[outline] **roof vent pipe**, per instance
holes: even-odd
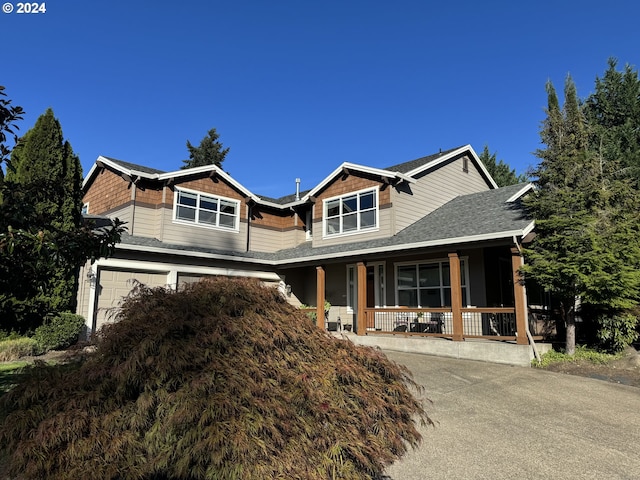
[[[300,182],[301,182],[300,178],[296,178],[296,201],[299,201],[300,199]]]

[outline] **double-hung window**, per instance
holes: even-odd
[[[174,215],[176,221],[192,223],[203,226],[214,227],[237,230],[239,223],[239,201],[188,190],[176,189]]]
[[[413,307],[438,307],[451,306],[451,291],[450,270],[448,260],[416,264],[399,264],[396,268],[396,292],[398,305]],[[467,268],[465,259],[460,260],[461,275],[462,301],[465,306],[468,302]]]
[[[331,198],[324,201],[324,230],[325,236],[353,233],[374,229],[378,227],[378,189],[368,189],[357,192],[351,193],[338,197]]]

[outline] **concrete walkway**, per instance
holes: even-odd
[[[553,479],[640,480],[640,389],[597,380],[543,371],[537,369],[408,353],[384,351],[390,359],[409,367],[418,383],[425,387],[424,396],[433,401],[425,406],[437,427],[422,427],[423,443],[388,469],[386,478],[394,480],[455,479],[472,480]]]

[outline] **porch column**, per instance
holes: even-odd
[[[366,303],[367,299],[366,295],[367,281],[366,267],[364,262],[357,262],[357,318],[356,316],[357,323],[357,335],[366,335],[367,325],[365,314]]]
[[[325,327],[325,269],[321,266],[316,266],[317,280],[317,291],[316,298],[317,308],[316,306],[317,326],[324,331]]]
[[[514,300],[516,320],[516,344],[528,345],[527,330],[527,317],[528,317],[525,285],[519,270],[524,263],[522,255],[518,247],[511,247],[514,294]]]
[[[448,253],[449,260],[450,272],[452,314],[453,334],[452,341],[463,341],[462,301],[460,261],[457,253]]]

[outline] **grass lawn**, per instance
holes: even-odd
[[[25,361],[13,361],[11,362],[6,362],[0,363],[0,396],[8,391],[9,391],[12,386],[15,385],[16,381],[21,369],[29,363]]]

